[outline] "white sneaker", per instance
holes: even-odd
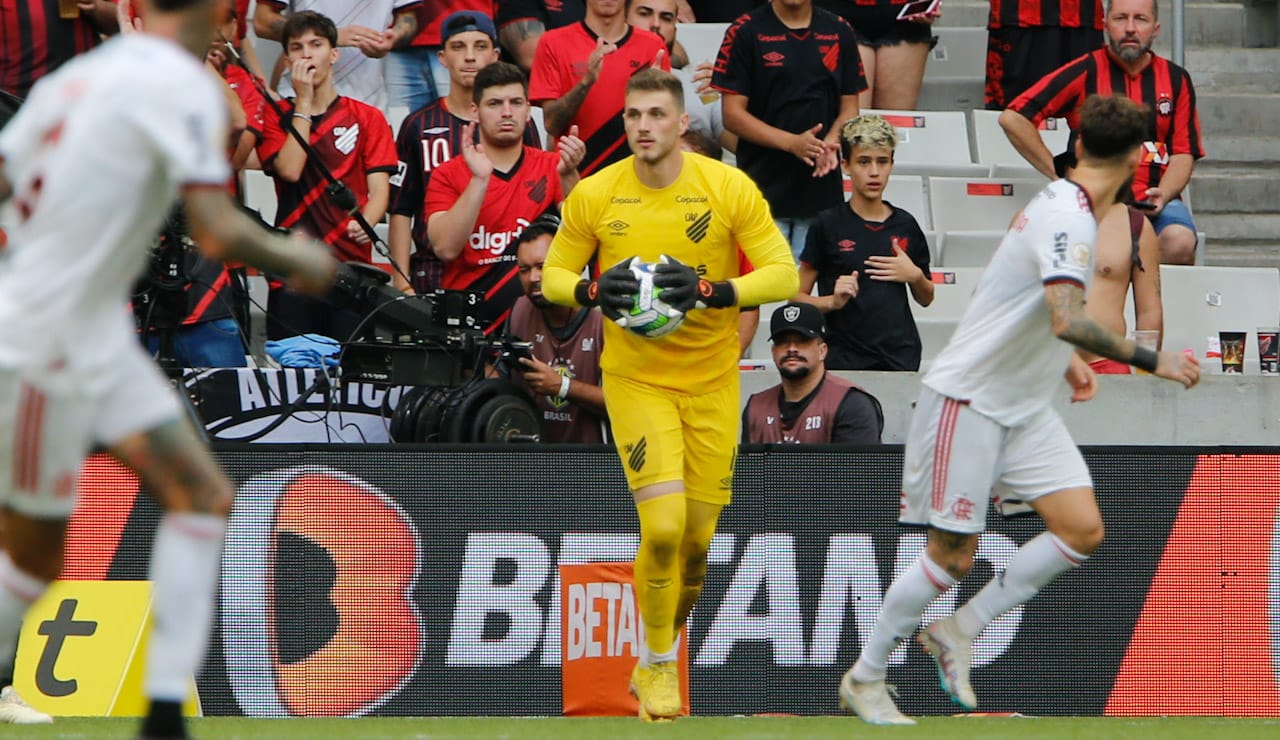
[[[970,682],[970,672],[972,660],[972,642],[957,635],[952,618],[948,617],[934,622],[918,633],[917,640],[935,660],[941,687],[957,705],[969,712],[976,711],[978,704],[975,693]]]
[[[853,677],[853,668],[843,675],[839,690],[840,701],[842,706],[855,713],[865,722],[875,725],[915,725],[916,721],[900,713],[890,694],[890,688],[883,680],[868,682],[858,682]]]
[[[0,689],[0,723],[29,725],[30,724],[51,724],[53,721],[52,717],[28,705],[18,694],[11,685]]]

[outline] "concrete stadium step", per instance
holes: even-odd
[[[1220,164],[1210,159],[1204,159],[1196,167],[1193,174],[1192,200],[1196,213],[1221,212],[1265,213],[1275,211],[1280,204],[1280,177],[1276,176],[1276,164]]]
[[[1233,242],[1240,240],[1263,241],[1280,239],[1280,213],[1216,212],[1201,211],[1194,214],[1198,228],[1207,235],[1210,248],[1216,241]]]
[[[1205,265],[1240,267],[1269,267],[1280,268],[1280,243],[1274,235],[1271,239],[1257,240],[1242,239],[1236,240],[1221,240],[1207,239],[1205,258]]]
[[[1280,120],[1280,95],[1252,93],[1219,93],[1207,91],[1202,94],[1197,89],[1197,107],[1199,112],[1202,130],[1207,144],[1222,135],[1274,136],[1276,129],[1275,121]]]
[[[1219,94],[1232,93],[1271,93],[1276,91],[1276,73],[1280,68],[1280,49],[1252,49],[1201,48],[1187,50],[1186,65],[1198,92]]]

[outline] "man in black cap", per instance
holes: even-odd
[[[793,302],[778,308],[772,315],[770,326],[773,358],[781,376],[781,384],[755,394],[749,399],[743,414],[743,443],[836,443],[860,445],[880,445],[884,421],[881,406],[876,398],[858,386],[828,372],[824,365],[827,352],[824,322],[821,311],[813,305]]]

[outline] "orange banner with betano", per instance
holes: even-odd
[[[561,655],[563,715],[568,716],[637,716],[638,704],[629,692],[630,676],[643,647],[644,631],[636,604],[631,563],[606,562],[560,566],[561,590]],[[689,714],[689,672],[687,639],[682,630],[678,659],[685,716]]]

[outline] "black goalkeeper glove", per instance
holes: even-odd
[[[616,321],[634,305],[635,297],[641,286],[630,269],[634,258],[628,258],[616,264],[605,271],[595,280],[581,280],[575,288],[575,301],[584,306],[599,306],[606,318]]]
[[[677,310],[686,313],[694,308],[726,308],[734,305],[736,301],[736,291],[728,281],[710,281],[700,278],[694,269],[669,256],[663,255],[654,270],[654,285],[662,289],[661,300]]]

